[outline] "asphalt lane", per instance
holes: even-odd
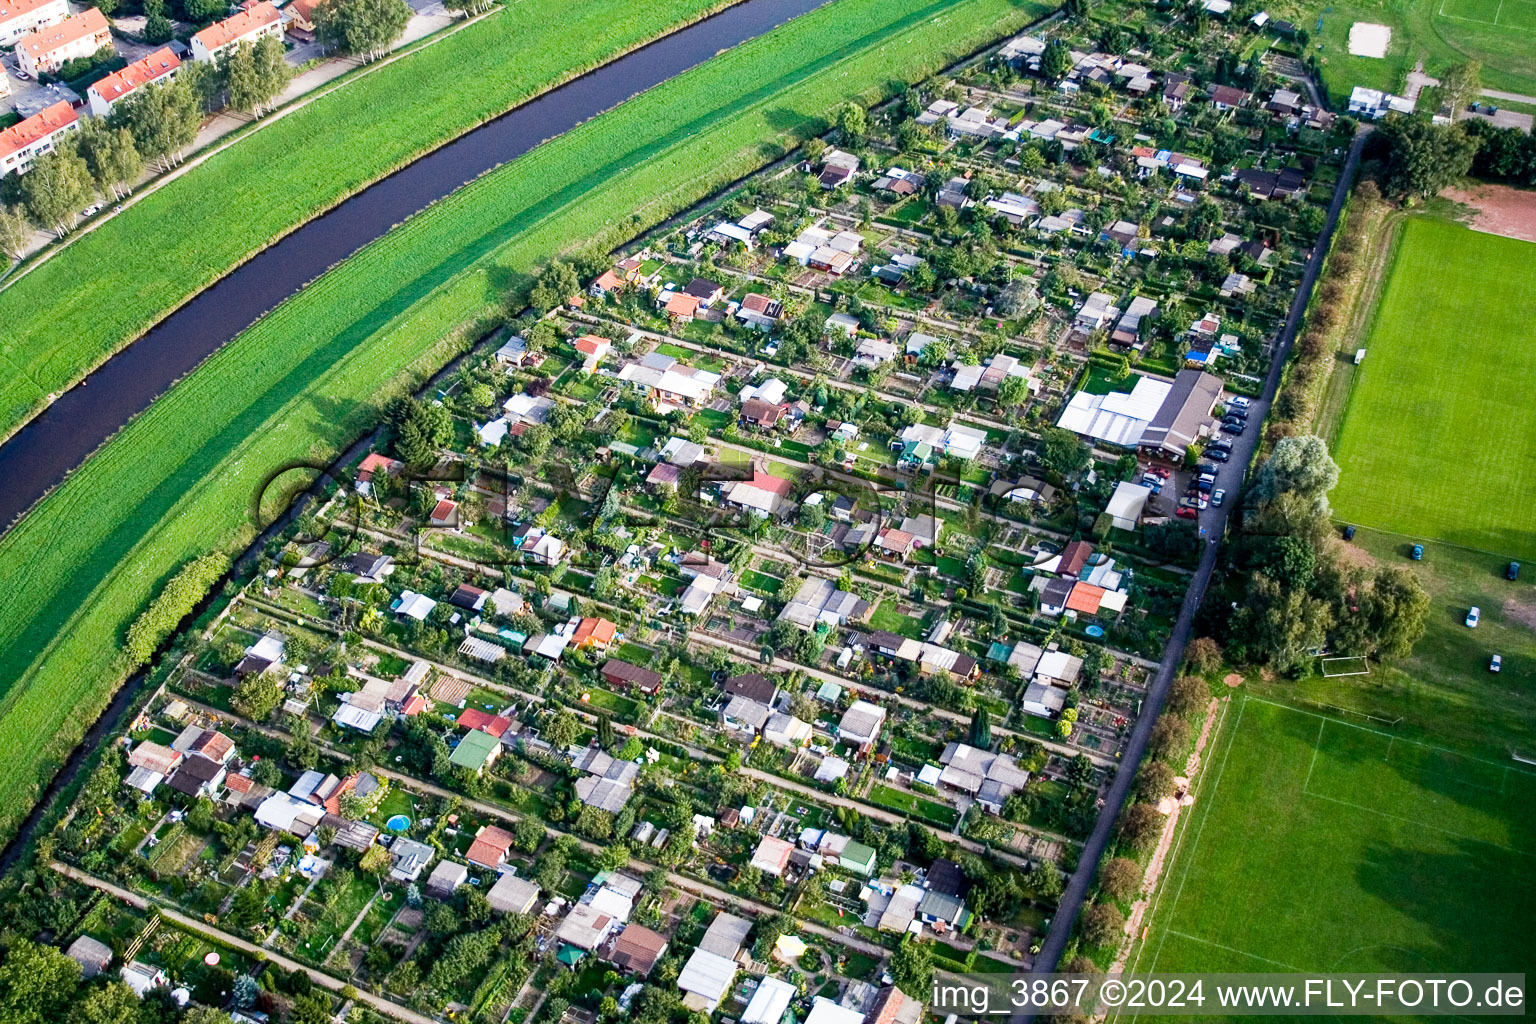
[[[1084,904],[1098,864],[1107,849],[1114,822],[1127,801],[1132,782],[1146,750],[1147,742],[1190,638],[1194,618],[1213,575],[1229,516],[1239,507],[1239,481],[1250,469],[1266,417],[1277,390],[1283,369],[1319,274],[1370,129],[1363,128],[1353,141],[1318,240],[1280,334],[1261,397],[1252,402],[1248,428],[1242,436],[1233,438],[1233,456],[1218,475],[1218,484],[1228,491],[1223,506],[1207,508],[1199,521],[1206,547],[1191,581],[1172,632],[1149,688],[1142,712],[1136,722],[1100,814],[1082,852],[1077,869],[1069,879],[1032,973],[1041,974],[1055,971]],[[1017,1023],[1032,1019],[1032,1014],[1013,1018]]]

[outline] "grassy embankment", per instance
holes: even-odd
[[[555,85],[723,6],[730,0],[658,0],[640,5],[616,0],[521,0],[448,37],[352,79],[232,145],[76,240],[0,291],[0,438],[7,436],[46,403],[48,393],[62,391],[196,293],[275,240],[411,160]]]
[[[177,566],[208,549],[245,544],[254,532],[246,513],[258,482],[277,466],[298,458],[327,458],[374,420],[389,397],[407,389],[505,311],[505,297],[551,256],[588,239],[614,245],[772,159],[823,125],[827,112],[851,97],[872,100],[1030,22],[1044,8],[1021,0],[842,0],[738,48],[485,176],[331,271],[219,352],[110,442],[0,542],[0,678],[10,686],[0,703],[0,833],[9,831],[119,681],[114,655],[127,624]]]

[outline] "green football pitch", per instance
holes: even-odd
[[[1480,233],[1444,220],[1415,216],[1402,229],[1387,284],[1364,346],[1368,352],[1357,373],[1333,456],[1341,468],[1341,480],[1331,496],[1336,518],[1403,535],[1405,541],[1433,539],[1519,559],[1536,559],[1536,346],[1531,340],[1536,311],[1536,244]]]
[[[1180,822],[1169,864],[1154,895],[1147,938],[1134,948],[1128,969],[1137,972],[1346,972],[1525,971],[1536,948],[1529,928],[1536,906],[1536,771],[1511,760],[1484,760],[1394,736],[1389,727],[1365,726],[1241,695],[1224,706],[1222,728],[1196,783],[1196,802]]]

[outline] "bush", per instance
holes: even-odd
[[[166,585],[164,589],[129,627],[125,648],[131,667],[137,667],[146,663],[159,645],[197,605],[229,567],[229,558],[222,553],[213,553],[196,559],[184,566]]]
[[[1149,852],[1155,845],[1164,823],[1164,817],[1151,804],[1137,802],[1123,811],[1116,825],[1118,839],[1136,852],[1141,853]]]
[[[1168,761],[1184,757],[1187,752],[1192,733],[1191,727],[1185,719],[1172,715],[1162,715],[1153,727],[1148,743],[1148,752],[1159,760]]]
[[[1210,699],[1210,690],[1204,680],[1195,676],[1181,676],[1172,683],[1167,699],[1166,709],[1181,718],[1192,719],[1205,709]]]
[[[1124,936],[1125,918],[1117,908],[1109,903],[1094,904],[1084,915],[1082,921],[1083,936],[1091,943],[1100,946],[1117,945]]]
[[[1198,637],[1189,644],[1186,654],[1186,659],[1191,668],[1200,673],[1208,673],[1220,668],[1222,661],[1222,650],[1215,640],[1209,637]]]
[[[1135,897],[1139,891],[1143,877],[1142,867],[1130,858],[1118,857],[1109,860],[1100,867],[1099,887],[1104,894],[1115,900],[1129,900]]]
[[[1137,792],[1141,799],[1156,803],[1173,794],[1175,787],[1173,770],[1163,761],[1149,761],[1144,763],[1137,777]]]

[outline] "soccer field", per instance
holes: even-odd
[[[1309,33],[1310,39],[1304,51],[1320,60],[1326,86],[1333,97],[1342,101],[1356,84],[1391,92],[1401,89],[1403,75],[1423,58],[1426,72],[1435,76],[1455,64],[1474,58],[1482,62],[1481,82],[1484,87],[1536,96],[1536,0],[1348,0],[1323,3],[1288,0],[1269,11],[1278,11]],[[1386,58],[1351,57],[1347,47],[1350,28],[1357,20],[1386,25],[1393,30]]]
[[[1417,216],[1404,225],[1374,323],[1364,343],[1368,353],[1356,376],[1334,456],[1341,468],[1340,483],[1330,496],[1338,519],[1401,534],[1408,540],[1436,539],[1515,558],[1536,559],[1536,349],[1530,341],[1536,310],[1536,244],[1479,233],[1450,222]]]
[[[1179,826],[1172,861],[1155,896],[1147,939],[1135,948],[1128,969],[1138,972],[1439,971],[1524,971],[1536,949],[1529,925],[1536,908],[1536,774],[1512,761],[1483,760],[1395,737],[1389,732],[1240,695],[1226,709],[1222,730],[1197,783],[1197,802]]]

